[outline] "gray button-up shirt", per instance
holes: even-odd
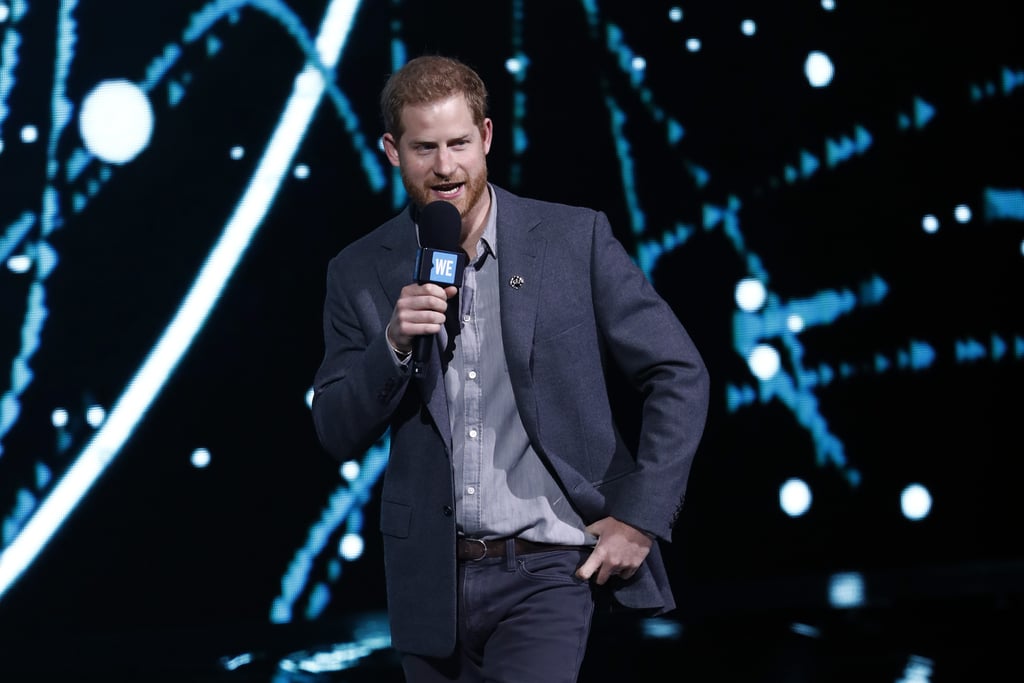
[[[459,531],[470,537],[491,538],[518,536],[537,542],[579,545],[595,543],[595,538],[583,530],[585,526],[530,443],[517,409],[507,369],[501,333],[496,219],[498,208],[491,189],[491,207],[485,229],[478,246],[476,260],[466,267],[464,281],[459,291],[460,329],[445,377],[451,426],[457,523]]]

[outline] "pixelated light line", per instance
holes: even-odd
[[[221,18],[246,6],[262,11],[278,21],[298,43],[311,63],[319,69],[327,84],[327,90],[362,161],[367,179],[373,190],[380,191],[385,185],[385,178],[379,162],[359,129],[359,123],[346,97],[333,81],[333,72],[322,63],[315,45],[296,14],[282,0],[215,0],[194,15],[183,37],[185,43],[195,42]],[[42,196],[41,232],[45,237],[61,225],[57,191],[53,184],[61,165],[56,157],[57,143],[69,120],[73,109],[66,97],[64,83],[73,59],[77,25],[72,16],[78,0],[66,0],[60,7],[57,31],[56,68],[51,107],[54,121],[49,138],[47,167],[48,181]],[[6,32],[0,69],[0,131],[9,110],[6,101],[15,82],[14,68],[17,63],[17,49],[21,42],[20,33],[13,28],[28,9],[27,3],[19,2],[12,7],[11,28]],[[29,251],[45,257],[47,268],[37,268],[34,289],[26,310],[24,331],[40,331],[48,313],[45,304],[45,288],[36,288],[52,270],[56,262],[56,252],[42,241],[28,247]],[[146,76],[141,86],[144,92],[150,93],[182,55],[179,45],[170,44],[145,70]],[[32,378],[26,361],[39,345],[39,337],[22,335],[23,346],[11,374],[20,380],[11,383],[24,389]],[[0,440],[20,414],[19,392],[12,389],[0,396]],[[74,182],[95,158],[87,149],[75,149],[63,167],[68,182]],[[89,185],[89,193],[73,193],[72,204],[76,213],[84,210],[91,196],[97,194],[101,185],[112,177],[110,166],[103,166]],[[2,250],[9,253],[27,238],[28,231],[20,229],[27,224],[24,216],[9,227],[0,243]],[[184,94],[184,86],[172,82],[169,87],[169,100],[174,107]]]
[[[281,581],[282,592],[272,603],[270,617],[271,623],[289,623],[293,616],[294,606],[307,587],[313,561],[326,547],[331,535],[347,518],[350,522],[350,534],[358,530],[351,527],[352,519],[369,499],[375,484],[386,466],[391,439],[387,433],[364,456],[358,476],[351,484],[341,486],[332,494],[320,520],[309,529],[306,542],[296,553]],[[329,602],[330,593],[326,584],[320,583],[311,591],[309,604],[305,615],[306,619],[315,619]]]
[[[1024,189],[1016,188],[986,188],[983,195],[985,219],[990,222],[1005,220],[1024,222]]]
[[[16,28],[27,9],[26,4],[17,2],[12,5],[10,19],[7,30],[5,31],[3,43],[0,47],[0,144],[2,144],[4,124],[10,111],[7,102],[15,81],[14,74],[18,61],[18,49],[21,43],[21,34]]]
[[[530,61],[523,49],[523,32],[525,15],[524,0],[514,0],[511,4],[511,27],[510,46],[511,56],[508,63],[514,63],[514,68],[510,69],[513,80],[512,96],[513,108],[511,124],[512,142],[512,156],[509,168],[509,181],[512,187],[519,188],[522,176],[522,157],[528,146],[528,138],[524,123],[526,118],[527,98],[522,87],[525,81]]]
[[[817,398],[810,388],[799,384],[803,348],[795,334],[782,323],[778,340],[788,351],[795,371],[792,376],[780,371],[772,378],[759,382],[763,401],[777,396],[790,410],[797,422],[811,434],[816,451],[818,464],[823,465],[826,460],[834,463],[854,486],[859,482],[859,473],[847,468],[843,443],[828,430],[827,422],[819,410]],[[646,215],[638,198],[631,147],[623,129],[626,116],[616,99],[610,94],[610,84],[602,77],[612,136],[616,146],[626,203],[629,210],[632,230],[638,236],[646,231]],[[669,142],[674,145],[685,133],[681,124],[666,116],[665,112],[655,105],[653,94],[641,85],[642,70],[635,68],[635,55],[625,42],[621,28],[608,21],[604,26],[605,48],[617,57],[619,68],[629,79],[631,87],[638,92],[640,100],[654,121],[668,121]],[[759,257],[745,249],[738,213],[742,202],[732,196],[727,207],[705,207],[703,228],[708,231],[719,225],[740,255],[746,255],[747,265],[763,284],[768,282],[768,276]],[[679,247],[695,231],[691,226],[679,225],[675,232],[664,235],[660,244],[650,240],[640,243],[635,259],[650,279],[659,258],[668,250]],[[602,25],[595,0],[581,0],[593,36],[598,36]],[[803,153],[801,169],[805,175],[815,172],[819,165],[809,154]],[[745,360],[744,347],[754,343],[737,332],[734,336],[734,348]],[[689,168],[699,188],[707,181],[707,174],[696,165],[688,164]],[[834,152],[848,149],[850,145],[832,147],[834,160],[838,161],[840,154]],[[781,313],[756,320],[761,325],[772,319],[780,319]],[[870,145],[870,136],[860,134],[861,148]],[[794,180],[799,179],[799,172],[786,168],[786,174]],[[771,295],[768,301],[778,303]],[[845,303],[852,307],[853,303],[847,299]],[[727,391],[727,398],[734,394]]]
[[[754,344],[772,338],[788,352],[793,374],[779,372],[772,378],[759,380],[761,402],[777,397],[812,436],[819,466],[831,461],[853,486],[860,482],[859,472],[847,466],[843,443],[829,431],[813,390],[824,376],[831,378],[828,367],[819,375],[802,367],[803,349],[798,334],[787,327],[791,317],[799,318],[802,326],[829,322],[813,319],[814,306],[823,305],[832,317],[840,314],[841,302],[832,292],[824,291],[797,311],[781,306],[774,295],[767,298],[771,305],[756,316],[746,313],[734,317],[734,349],[745,359]],[[669,142],[672,146],[684,135],[684,129],[655,104],[654,96],[642,84],[643,64],[624,39],[622,30],[612,22],[602,22],[596,1],[581,0],[593,37],[598,38],[603,26],[606,50],[617,58],[618,65],[653,122],[668,123]],[[611,130],[618,155],[624,193],[633,233],[641,236],[646,230],[646,216],[636,193],[634,164],[630,144],[623,131],[625,114],[615,97],[610,94],[610,84],[602,77]],[[745,256],[749,272],[766,286],[770,279],[759,257],[744,246],[738,213],[742,202],[731,196],[727,207],[705,206],[703,230],[721,228],[740,256]],[[650,279],[661,255],[680,247],[697,229],[681,223],[657,239],[642,240],[637,247],[636,260]],[[825,139],[824,163],[830,170],[869,151],[874,142],[872,133],[858,124],[851,135]],[[798,163],[783,166],[782,179],[790,184],[811,178],[823,167],[821,157],[807,150],[799,150]],[[911,113],[897,116],[897,127],[904,131],[925,128],[935,115],[935,108],[920,97],[913,98]],[[1015,219],[1021,206],[1015,191],[997,193],[990,190],[986,195],[987,215]],[[846,310],[855,305],[876,305],[884,296],[888,286],[876,276],[874,285],[863,285],[858,296],[845,292]],[[1002,95],[1007,95],[1024,85],[1024,74],[1006,68],[1002,69]],[[727,387],[727,400],[731,411],[752,400],[756,392]],[[931,362],[935,351],[924,342],[917,342],[911,355],[914,363]],[[708,177],[698,165],[686,164],[700,188]],[[995,85],[971,90],[975,99],[1000,91]],[[750,339],[752,315],[762,333]],[[879,355],[875,364],[888,365]],[[764,332],[769,326],[776,331],[770,335]]]
[[[179,309],[159,340],[114,405],[105,422],[41,503],[20,533],[0,555],[0,598],[31,563],[82,498],[117,455],[140,421],[201,328],[262,221],[283,180],[325,91],[326,82],[317,67],[308,64],[297,77],[291,95],[251,180],[222,233]],[[360,0],[332,0],[327,7],[316,42],[322,63],[332,69],[336,65],[351,29]]]
[[[42,197],[43,207],[39,217],[40,231],[43,238],[28,249],[36,255],[36,267],[30,287],[22,331],[21,347],[12,364],[10,390],[0,395],[0,440],[15,423],[20,412],[19,396],[26,390],[33,377],[28,361],[39,347],[42,328],[47,316],[45,282],[57,262],[56,251],[44,240],[59,223],[57,216],[58,209],[57,194],[51,183],[59,167],[56,157],[57,141],[70,116],[70,105],[65,96],[65,85],[70,63],[70,45],[74,40],[76,24],[70,15],[78,3],[74,0],[64,0],[59,8],[57,30],[57,52],[51,98],[52,122],[47,150],[47,180]],[[14,70],[18,62],[17,50],[20,45],[20,33],[13,29],[8,31],[4,41],[2,70],[0,70],[0,133],[9,111],[6,102],[15,83]],[[37,216],[26,211],[16,222],[9,226],[0,245],[0,261],[5,260],[8,255],[27,238]],[[16,25],[28,10],[27,2],[16,2],[12,9],[12,24]],[[0,456],[4,450],[0,442]]]
[[[53,118],[47,150],[47,181],[42,195],[43,209],[39,218],[41,239],[26,248],[36,254],[39,265],[35,271],[23,327],[22,346],[12,369],[12,387],[0,397],[0,440],[16,422],[21,409],[18,398],[32,380],[32,374],[27,362],[40,344],[39,335],[49,312],[45,305],[46,291],[42,284],[56,265],[57,254],[44,239],[61,225],[55,180],[61,166],[55,151],[74,109],[66,96],[65,82],[74,58],[78,26],[72,14],[78,4],[77,0],[65,0],[59,8],[56,35],[56,68],[51,100]],[[350,131],[358,126],[344,96],[334,84],[331,70],[323,65],[315,45],[296,14],[279,0],[215,0],[193,15],[183,37],[185,43],[195,42],[221,18],[248,5],[266,13],[279,22],[297,42],[311,63],[319,69],[333,94],[332,98]],[[11,28],[5,40],[3,69],[0,73],[0,126],[8,111],[6,100],[14,83],[13,68],[16,63],[20,34]],[[168,44],[163,53],[145,68],[146,77],[140,88],[148,94],[155,88],[181,56],[182,50],[177,44]],[[7,229],[0,245],[1,261],[27,238],[35,215],[26,213]],[[63,166],[68,183],[74,182],[95,158],[87,149],[78,147]],[[378,165],[367,161],[372,155],[360,142],[362,137],[352,136],[361,154],[371,186],[378,191],[383,185],[383,175]],[[90,196],[97,194],[101,185],[113,177],[110,165],[100,167],[98,177],[89,183]],[[76,213],[85,210],[89,196],[74,192],[72,204]],[[16,24],[29,6],[24,2],[14,4],[12,23]],[[171,86],[172,107],[182,95],[183,87],[175,88]],[[23,512],[8,521],[20,524]],[[0,456],[4,448],[0,441]]]
[[[327,95],[341,118],[349,139],[360,158],[367,181],[376,193],[385,188],[386,180],[380,162],[361,130],[358,118],[354,112],[348,99],[335,83],[333,70],[321,60],[317,46],[302,24],[298,16],[281,0],[215,0],[193,14],[182,36],[183,44],[195,43],[211,32],[214,25],[226,16],[247,6],[265,13],[278,22],[296,42],[310,63],[324,78]],[[182,47],[170,43],[145,69],[145,77],[140,86],[145,93],[150,93],[165,79],[182,56]],[[72,156],[67,166],[68,182],[75,182],[95,158],[86,150],[79,147]],[[184,98],[186,86],[172,79],[168,85],[168,100],[173,108]],[[89,196],[76,193],[73,204],[76,210],[80,211],[87,207]],[[104,182],[110,179],[109,167],[104,167],[97,182]],[[89,194],[96,194],[94,188]]]
[[[21,243],[35,224],[35,215],[29,211],[24,211],[21,216],[8,226],[5,231],[4,235],[0,236],[0,262],[5,261]]]
[[[391,23],[393,33],[390,45],[392,71],[397,71],[407,60],[408,52],[404,42],[397,35],[402,31],[402,24],[398,19]],[[407,196],[398,167],[391,167],[392,207],[396,210],[404,206],[407,200]]]

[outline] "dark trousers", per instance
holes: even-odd
[[[518,555],[510,548],[508,556],[460,562],[458,576],[459,606],[458,642],[454,654],[442,660],[403,654],[402,663],[407,683],[575,683],[585,652],[594,610],[594,598],[590,584],[577,578],[575,572],[590,551],[559,550]]]

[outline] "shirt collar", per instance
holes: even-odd
[[[496,247],[496,221],[497,209],[496,196],[489,182],[487,187],[490,197],[490,208],[484,230],[477,247],[478,260],[483,254],[488,253],[497,258]]]

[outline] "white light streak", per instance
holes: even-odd
[[[41,503],[21,531],[0,555],[0,597],[4,594],[31,563],[121,449],[145,414],[202,327],[262,221],[288,171],[295,153],[324,94],[324,85],[316,66],[309,64],[300,75],[254,175],[182,304],[158,341],[114,405],[105,422]],[[316,42],[324,66],[330,70],[336,65],[360,4],[359,0],[333,0],[326,11]]]

